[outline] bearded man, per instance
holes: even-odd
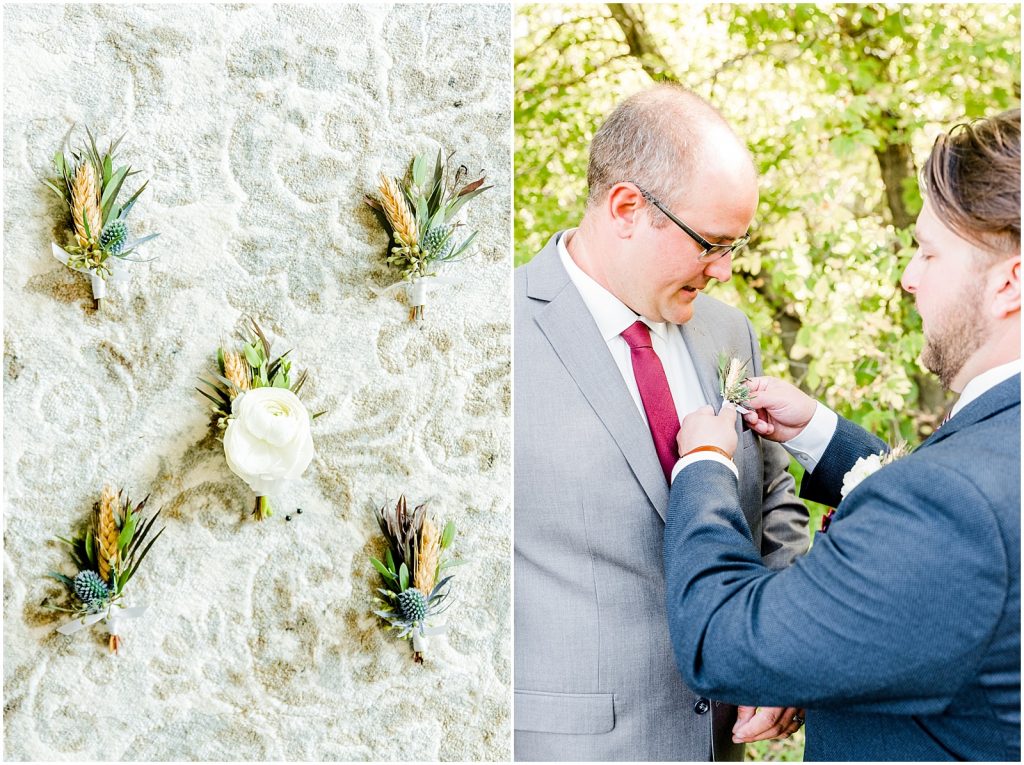
[[[927,339],[921,361],[960,396],[947,421],[914,452],[873,472],[841,497],[844,480],[860,458],[886,453],[886,444],[781,380],[754,377],[747,423],[764,438],[780,442],[808,468],[800,496],[837,507],[826,534],[819,534],[810,553],[782,572],[763,566],[740,508],[735,470],[726,462],[700,458],[708,448],[734,454],[736,411],[726,404],[717,416],[708,406],[683,420],[678,453],[695,455],[673,481],[665,532],[665,570],[670,630],[677,662],[690,688],[736,704],[806,707],[807,760],[1020,760],[1020,267],[1020,109],[953,129],[936,141],[923,173],[926,200],[915,229],[919,248],[902,277],[902,287],[914,296]]]

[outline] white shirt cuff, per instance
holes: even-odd
[[[739,478],[738,469],[733,461],[721,455],[714,452],[697,452],[683,457],[678,460],[673,469],[670,483],[674,481],[679,472],[684,468],[699,461],[706,460],[710,460],[718,462],[728,467],[736,477],[738,482]]]
[[[787,451],[809,472],[813,472],[824,453],[836,430],[838,423],[838,415],[831,409],[818,402],[814,414],[808,424],[797,436],[782,444]]]

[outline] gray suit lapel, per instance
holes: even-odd
[[[530,297],[549,301],[548,305],[537,314],[536,322],[583,395],[607,429],[626,459],[657,513],[663,518],[668,503],[668,486],[661,468],[649,430],[641,417],[620,373],[587,307],[562,266],[553,240],[527,266],[528,278],[527,290]]]

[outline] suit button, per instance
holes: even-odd
[[[708,712],[710,707],[708,700],[704,698],[700,698],[694,705],[694,712],[699,715],[702,715]]]

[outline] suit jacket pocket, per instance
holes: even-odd
[[[613,694],[577,694],[525,691],[516,690],[514,696],[514,726],[516,730],[560,734],[598,734],[610,732],[615,726]]]

